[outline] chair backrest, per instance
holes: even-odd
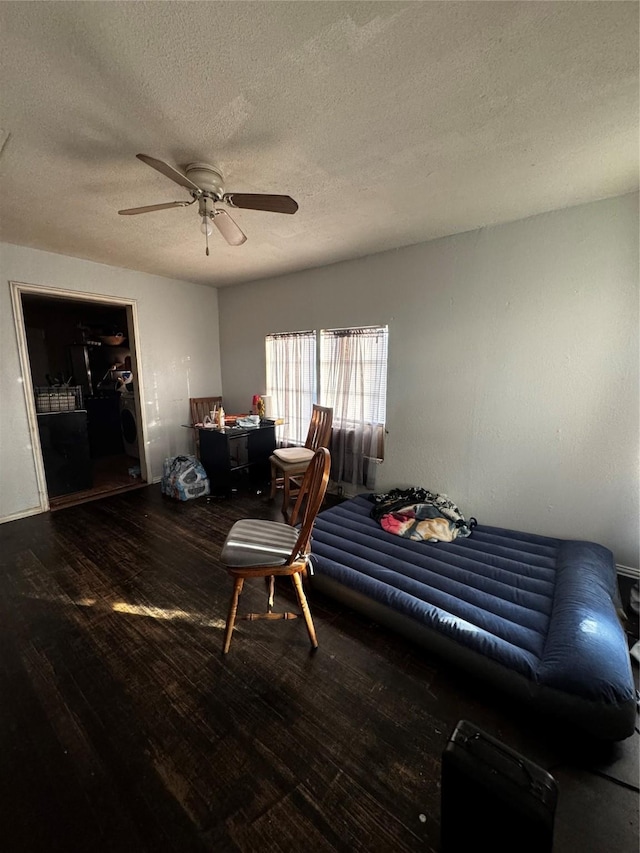
[[[190,398],[190,404],[192,424],[203,423],[205,416],[209,415],[209,412],[219,407],[222,403],[222,396]]]
[[[319,447],[306,470],[289,523],[295,527],[301,509],[304,505],[301,515],[299,535],[288,562],[290,564],[296,561],[300,555],[308,552],[312,529],[317,515],[324,499],[329,479],[331,460],[330,454],[326,447]]]
[[[324,447],[328,448],[331,435],[333,412],[333,408],[324,407],[313,404],[312,416],[306,441],[304,446],[309,449],[315,451],[320,447]]]

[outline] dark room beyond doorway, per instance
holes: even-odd
[[[145,485],[140,464],[137,388],[134,364],[132,359],[133,331],[127,317],[127,306],[22,293],[22,303],[25,331],[50,510],[54,510]]]

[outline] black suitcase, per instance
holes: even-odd
[[[556,780],[547,772],[493,737],[483,732],[463,719],[457,724],[442,755],[441,796],[441,853],[451,853],[487,849],[494,853],[551,853],[553,841],[553,826],[558,793]]]

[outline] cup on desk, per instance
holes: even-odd
[[[214,425],[217,421],[217,409],[216,409],[209,411],[209,417],[211,421]]]

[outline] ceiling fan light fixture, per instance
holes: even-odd
[[[212,235],[213,231],[212,225],[208,218],[206,214],[202,216],[202,221],[200,227],[201,232],[207,237]]]

